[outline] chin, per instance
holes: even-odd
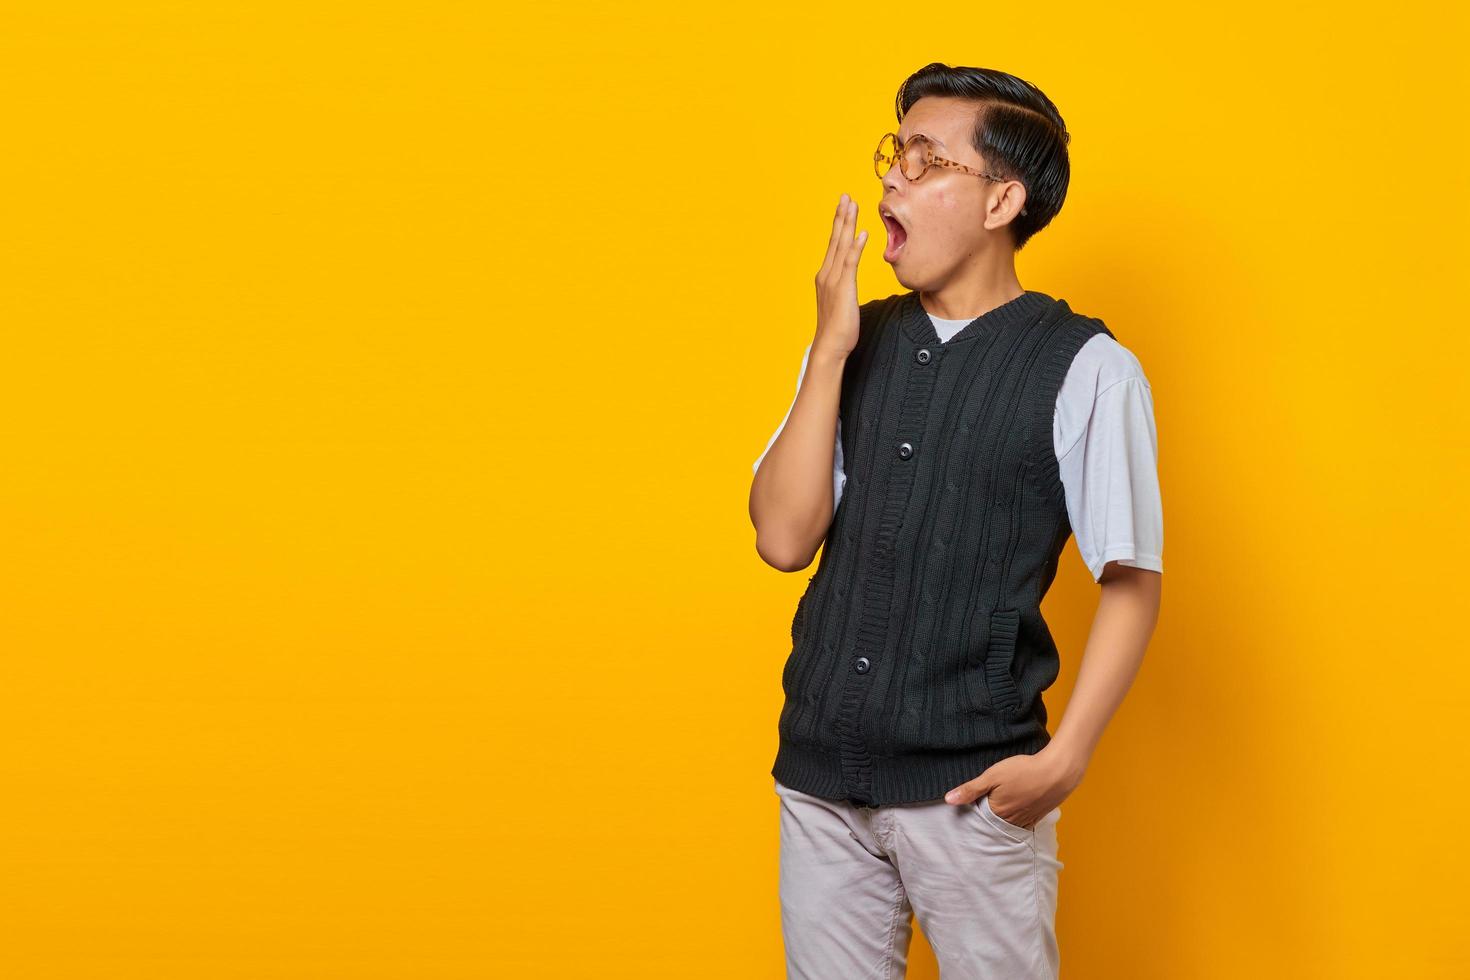
[[[913,275],[913,260],[911,260],[900,251],[888,265],[889,269],[894,270],[894,275],[898,277],[898,282],[904,285],[908,285],[908,281]],[[907,275],[903,275],[906,269],[910,270]],[[886,259],[882,262],[889,262]]]
[[[893,261],[888,263],[893,270],[896,278],[900,285],[907,289],[916,289],[915,283],[917,278],[914,272],[911,259],[905,262],[905,256],[901,255]]]

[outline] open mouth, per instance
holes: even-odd
[[[905,243],[908,236],[907,230],[893,216],[879,212],[887,232],[887,245],[883,257],[885,261],[891,262],[895,259]]]

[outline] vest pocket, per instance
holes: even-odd
[[[808,580],[808,586],[799,600],[791,624],[791,632],[792,649],[787,659],[782,675],[782,686],[784,694],[789,698],[795,694],[792,687],[796,665],[803,646],[803,639],[806,630],[807,614],[813,589],[812,585],[815,575]]]
[[[1019,709],[1021,705],[1019,692],[1012,674],[1012,667],[1015,656],[1020,614],[1019,609],[1013,608],[993,611],[990,618],[988,647],[985,662],[985,677],[992,708],[996,714],[1009,714]]]
[[[794,694],[792,687],[793,673],[797,658],[797,645],[794,643],[785,664],[782,675],[782,691],[789,703]]]
[[[812,585],[815,575],[809,579],[806,589],[798,602],[791,624],[791,637],[793,645],[797,645],[805,629],[806,613],[809,598],[812,592]]]

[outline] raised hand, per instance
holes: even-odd
[[[853,236],[858,207],[845,193],[840,197],[826,254],[816,278],[818,325],[812,348],[814,354],[820,352],[845,358],[855,348],[859,335],[859,308],[856,279],[857,266],[868,236],[866,229]]]

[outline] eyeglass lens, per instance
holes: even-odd
[[[911,138],[902,159],[902,172],[906,179],[915,180],[921,175],[925,168],[927,141],[918,135]],[[875,157],[875,170],[880,178],[887,174],[899,152],[895,138],[891,134],[883,137]]]

